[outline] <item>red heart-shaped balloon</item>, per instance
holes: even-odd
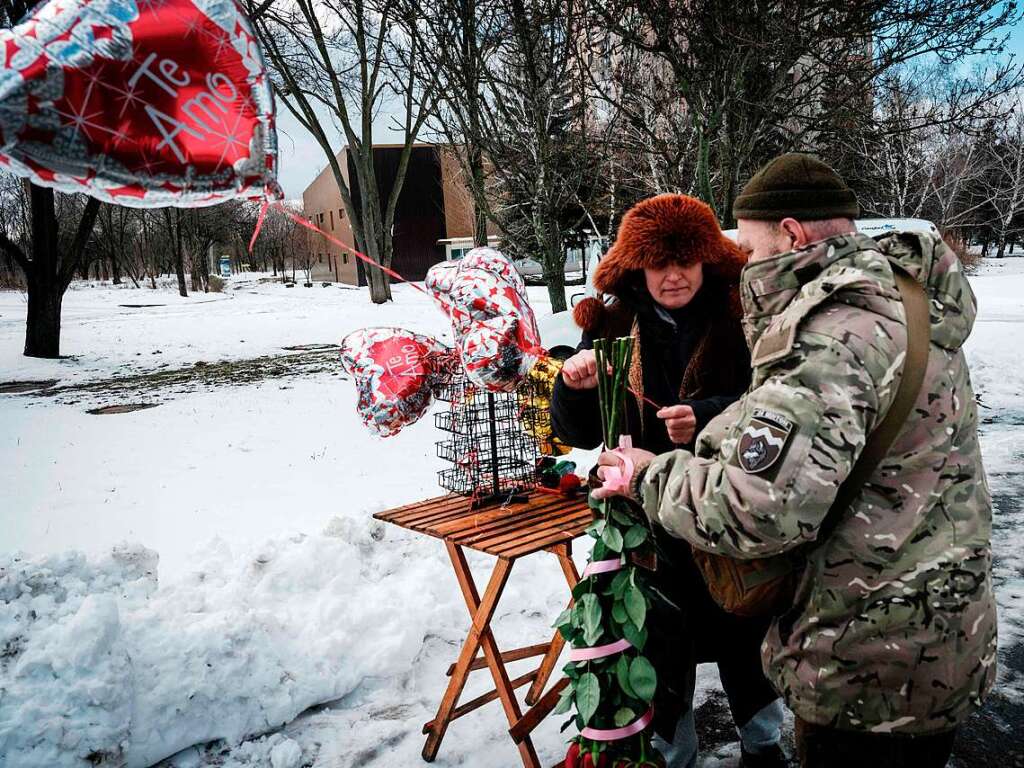
[[[342,364],[354,379],[358,394],[357,410],[365,425],[380,436],[390,436],[422,417],[429,407],[437,390],[450,379],[457,357],[455,352],[434,338],[395,328],[369,328],[356,331],[346,336],[341,345]]]
[[[0,51],[3,57],[0,85],[0,166],[43,186],[90,195],[109,202],[139,207],[209,205],[234,197],[276,197],[276,139],[273,102],[266,67],[248,19],[234,0],[49,0],[12,29],[0,30]]]
[[[538,359],[540,337],[533,311],[529,304],[524,282],[512,263],[498,250],[483,247],[473,249],[460,261],[437,264],[428,271],[425,286],[434,293],[448,312],[464,366],[471,381],[491,391],[514,391]]]

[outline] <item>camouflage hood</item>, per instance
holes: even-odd
[[[817,305],[836,298],[902,322],[902,315],[890,301],[878,301],[871,298],[899,299],[889,269],[879,260],[864,262],[861,253],[882,253],[925,286],[931,300],[932,342],[950,351],[960,350],[972,330],[977,310],[975,297],[957,256],[937,236],[921,233],[891,233],[876,240],[859,232],[835,237],[769,259],[748,263],[742,274],[741,293],[745,315],[744,326],[751,349],[775,317],[784,310],[790,315],[803,317]],[[799,290],[813,281],[813,291]],[[816,279],[827,273],[827,280]]]
[[[956,350],[962,347],[971,332],[976,318],[977,306],[975,298],[961,264],[953,252],[936,237],[921,233],[892,233],[878,238],[874,246],[925,286],[931,300],[932,342],[948,350]]]

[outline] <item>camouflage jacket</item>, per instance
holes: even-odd
[[[973,324],[977,304],[955,254],[936,237],[896,233],[877,240],[851,233],[746,266],[742,280],[745,334],[753,350],[754,380],[746,395],[709,423],[699,437],[693,454],[679,450],[659,456],[646,471],[639,487],[647,517],[698,548],[740,559],[777,555],[813,541],[839,486],[896,394],[906,347],[905,316],[888,259],[893,259],[925,286],[930,298],[931,344],[925,379],[912,413],[887,455],[829,537],[811,548],[792,610],[774,621],[762,649],[765,672],[793,711],[804,720],[848,730],[921,733],[951,729],[978,707],[996,672],[996,622],[990,570],[991,505],[977,438],[977,409],[962,348]]]

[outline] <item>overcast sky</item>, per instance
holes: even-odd
[[[303,191],[327,165],[327,159],[319,145],[293,117],[286,107],[277,99],[277,116],[279,152],[279,181],[288,200],[301,200]],[[393,143],[403,141],[402,133],[390,130],[391,118],[382,114],[374,123],[375,143]],[[336,135],[334,147],[339,150],[345,143],[340,135]]]

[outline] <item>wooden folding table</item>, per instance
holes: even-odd
[[[473,623],[457,661],[446,671],[450,679],[434,719],[423,726],[427,739],[422,754],[427,762],[434,760],[450,722],[496,699],[500,699],[510,726],[510,732],[526,768],[539,768],[539,762],[529,734],[552,708],[566,682],[564,678],[543,694],[564,643],[557,630],[550,641],[501,653],[489,627],[515,560],[544,550],[556,556],[571,591],[580,579],[571,557],[573,539],[583,535],[592,518],[585,496],[570,498],[535,492],[523,503],[472,510],[470,499],[452,494],[378,513],[375,518],[444,540]],[[497,561],[481,600],[464,554],[465,547],[496,556]],[[458,703],[470,671],[489,668],[495,689],[461,705]],[[543,656],[536,670],[510,680],[506,663],[536,656]],[[523,714],[514,691],[527,684],[531,686],[524,700],[531,709]]]

